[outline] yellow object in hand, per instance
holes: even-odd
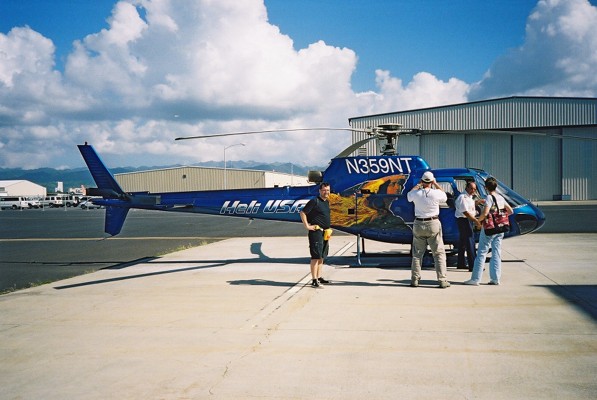
[[[323,238],[326,242],[327,241],[331,238],[332,234],[332,229],[330,228],[324,230]]]

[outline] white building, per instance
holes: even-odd
[[[47,193],[47,189],[45,187],[41,186],[29,181],[25,180],[0,180],[0,196],[12,196],[35,197],[45,197]]]

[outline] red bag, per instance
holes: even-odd
[[[492,195],[493,200],[493,204],[486,219],[483,222],[483,227],[485,234],[489,236],[495,234],[509,232],[510,226],[509,219],[505,209],[499,209],[498,204],[496,198]]]

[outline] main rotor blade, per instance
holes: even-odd
[[[347,157],[359,148],[371,140],[378,138],[377,136],[373,136],[366,138],[359,141],[351,145],[333,158],[340,158]]]
[[[216,137],[243,135],[263,133],[285,132],[306,131],[330,130],[337,131],[362,131],[361,129],[347,128],[335,128],[324,127],[320,128],[306,128],[284,129],[278,129],[255,131],[238,132],[215,134],[197,136],[181,137],[175,138],[175,140],[181,140],[200,139]]]

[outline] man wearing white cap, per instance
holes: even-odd
[[[433,255],[436,272],[440,288],[446,288],[451,285],[447,280],[446,257],[442,234],[442,227],[439,218],[439,204],[447,201],[447,195],[436,181],[431,171],[426,171],[423,175],[421,181],[411,189],[407,196],[408,201],[413,202],[415,209],[415,220],[413,224],[413,237],[412,252],[411,275],[411,287],[418,287],[421,276],[421,269],[422,259],[428,244]]]

